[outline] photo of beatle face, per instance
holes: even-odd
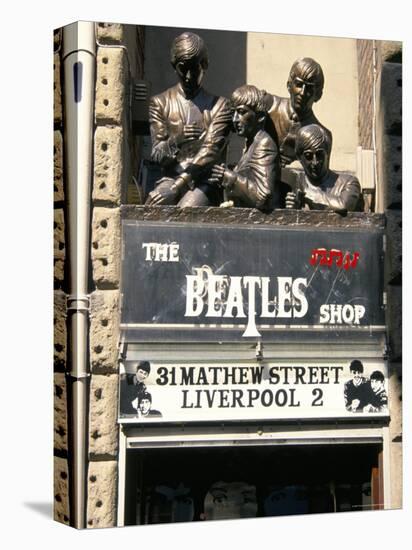
[[[363,363],[359,360],[353,360],[349,367],[350,372],[354,378],[345,383],[344,390],[344,394],[345,406],[348,411],[355,412],[373,413],[380,412],[388,412],[388,398],[385,386],[385,378],[383,373],[379,370],[375,370],[371,373],[369,378],[364,375],[364,368]]]
[[[128,371],[120,376],[120,416],[125,417],[131,417],[140,418],[148,420],[155,418],[162,418],[161,412],[154,408],[152,395],[147,388],[147,380],[151,371],[151,365],[149,361],[142,361],[128,362]]]

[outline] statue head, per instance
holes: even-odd
[[[322,96],[324,84],[324,75],[321,67],[316,61],[311,58],[300,58],[294,62],[291,68],[287,83],[287,87],[289,92],[292,106],[296,113],[300,115],[312,109],[313,103],[318,101]]]
[[[201,85],[204,74],[208,67],[208,51],[202,38],[195,33],[185,32],[174,39],[171,49],[171,63],[176,72],[184,92],[189,97],[195,95]]]
[[[296,156],[303,166],[305,173],[311,181],[318,182],[326,175],[329,170],[329,163],[332,145],[331,135],[326,129],[316,124],[312,124],[299,129],[296,136],[295,147]]]
[[[269,107],[268,102],[269,97],[266,91],[259,89],[252,85],[245,85],[238,88],[233,92],[230,100],[233,111],[233,124],[236,131],[240,136],[248,138],[255,135],[256,131],[262,127]]]

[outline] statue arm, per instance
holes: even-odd
[[[186,170],[194,179],[208,170],[211,166],[219,161],[221,154],[225,147],[230,130],[231,122],[231,113],[228,100],[224,98],[219,98],[214,108],[210,113],[211,119],[210,123],[208,127],[201,147]]]
[[[149,109],[149,117],[152,146],[151,158],[155,162],[163,166],[167,166],[176,162],[176,157],[179,149],[176,140],[169,135],[167,125],[167,118],[165,115],[165,107],[164,100],[158,97],[155,97],[150,100]]]
[[[245,166],[245,169],[233,172],[235,178],[231,180],[228,178],[224,177],[223,184],[229,191],[228,196],[238,197],[247,205],[251,207],[261,208],[268,204],[272,197],[276,179],[276,168],[278,161],[278,155],[275,144],[263,139],[256,147],[251,158]]]
[[[332,193],[331,191],[324,191],[314,186],[307,187],[305,190],[305,202],[308,203],[311,209],[324,209],[342,213],[355,210],[361,193],[361,188],[357,178],[353,177],[343,184],[340,189]]]

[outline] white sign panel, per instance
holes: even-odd
[[[262,362],[244,361],[219,363],[161,362],[150,361],[143,358],[139,361],[127,361],[125,371],[120,377],[120,421],[137,423],[150,421],[169,422],[300,419],[310,419],[383,416],[388,415],[387,382],[386,366],[383,361],[375,360],[321,361],[307,360]]]

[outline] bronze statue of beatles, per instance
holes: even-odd
[[[201,86],[203,77],[208,67],[208,53],[202,38],[193,33],[186,32],[174,39],[171,50],[171,62],[179,80],[179,84],[150,99],[149,116],[152,144],[152,159],[162,167],[163,177],[157,182],[154,190],[149,194],[146,205],[207,206],[221,203],[222,192],[220,188],[207,182],[211,166],[222,161],[230,129],[231,115],[228,100],[208,93]]]
[[[347,173],[338,173],[331,170],[329,165],[332,143],[330,132],[316,123],[303,127],[297,132],[295,148],[296,156],[302,165],[305,172],[292,171],[295,177],[294,190],[289,192],[286,196],[286,208],[301,208],[321,210],[325,209],[341,213],[360,210],[361,187],[357,178]]]
[[[177,85],[154,97],[150,100],[149,115],[152,144],[152,159],[162,167],[162,176],[146,200],[146,205],[214,206],[222,203],[223,194],[227,205],[251,207],[267,210],[280,207],[280,200],[285,201],[286,208],[328,209],[339,212],[353,211],[360,208],[361,189],[358,180],[349,174],[337,173],[328,168],[332,144],[332,133],[317,120],[312,110],[313,104],[321,98],[324,84],[322,67],[312,58],[300,58],[293,63],[287,83],[290,98],[273,96],[250,85],[242,86],[233,92],[230,104],[227,99],[210,94],[201,87],[204,74],[208,67],[208,53],[202,38],[193,33],[186,32],[174,39],[171,50],[171,61],[179,81]],[[222,163],[232,123],[231,108],[233,113],[233,127],[238,134],[246,139],[245,149],[237,165],[231,170]],[[293,190],[281,199],[280,166],[285,166],[298,159],[305,172],[289,171],[288,178]]]
[[[272,103],[269,110],[268,130],[276,134],[281,157],[281,165],[285,166],[296,159],[295,148],[296,133],[301,127],[311,124],[317,124],[322,126],[314,114],[312,108],[314,103],[318,101],[322,96],[324,84],[324,76],[321,66],[314,60],[310,58],[300,58],[295,61],[291,68],[287,83],[290,98],[285,98],[272,95]],[[333,138],[328,129],[330,140]]]
[[[221,185],[225,191],[225,206],[234,206],[253,207],[264,210],[278,207],[278,186],[280,166],[277,146],[274,141],[263,128],[267,113],[267,102],[268,96],[265,91],[260,90],[251,85],[245,85],[235,90],[231,97],[231,105],[233,112],[233,126],[238,135],[245,138],[245,147],[242,155],[238,163],[232,171],[226,165],[214,165],[209,181],[214,184]]]

